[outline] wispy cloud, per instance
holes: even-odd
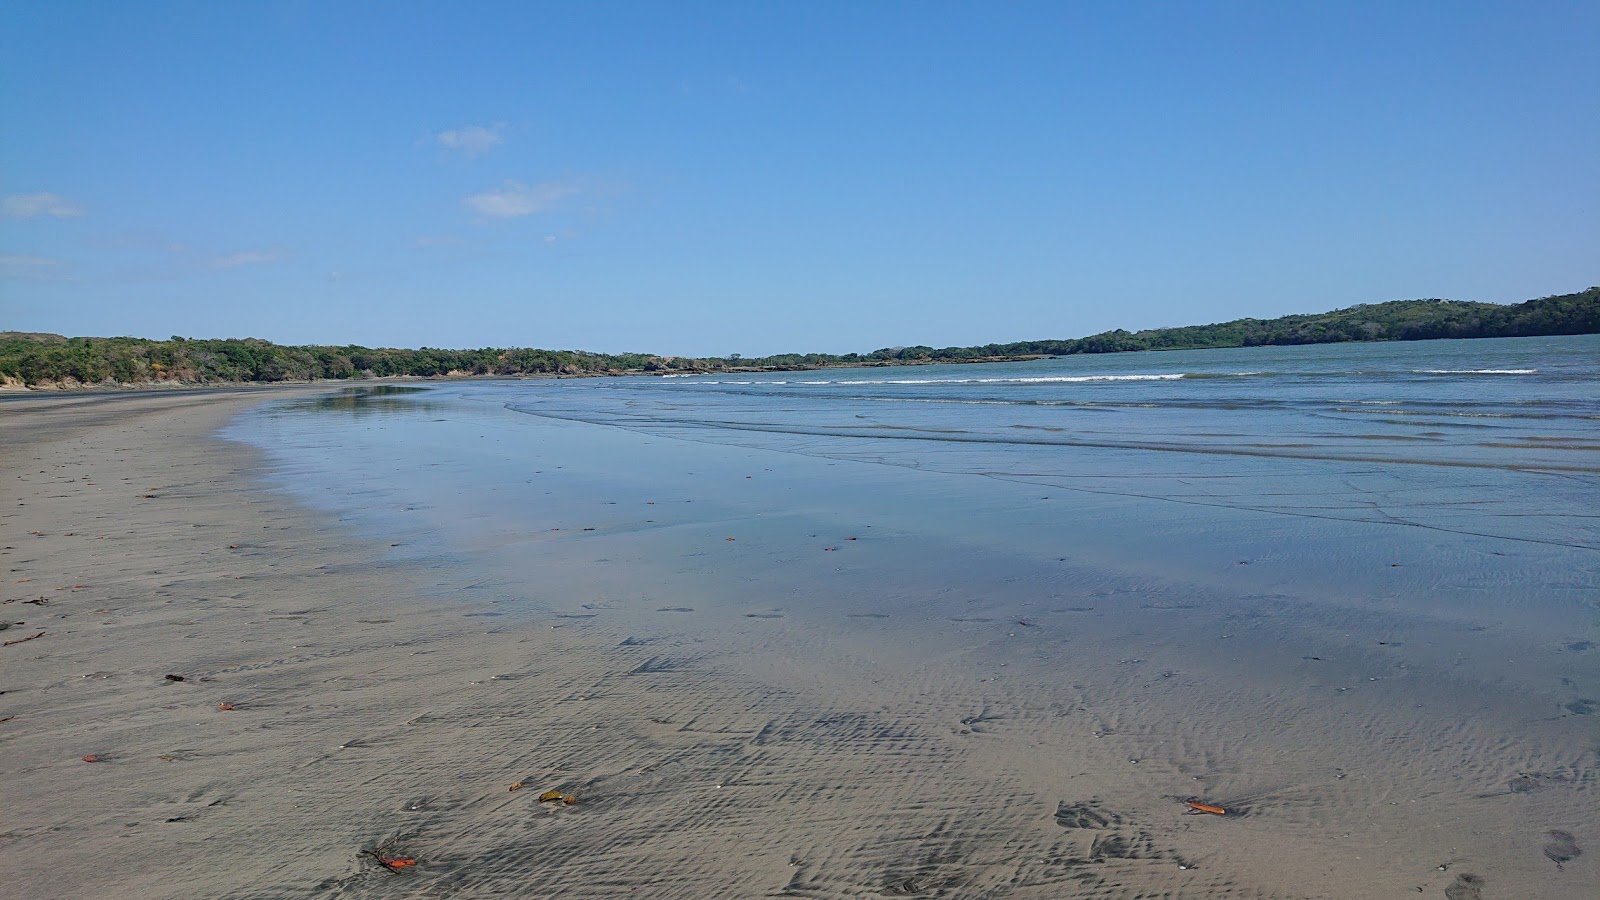
[[[25,255],[0,255],[0,277],[32,279],[46,279],[57,277],[64,261],[58,259]]]
[[[0,200],[0,209],[5,216],[15,218],[28,218],[43,217],[66,218],[83,214],[83,209],[75,204],[56,194],[45,192],[9,195]]]
[[[502,143],[503,139],[500,133],[501,125],[487,126],[470,125],[441,132],[436,136],[438,144],[447,149],[461,151],[471,158],[487,152]]]
[[[416,238],[415,245],[422,248],[431,248],[460,245],[463,241],[457,237],[445,235],[438,236],[424,235]]]
[[[551,210],[564,199],[580,192],[578,186],[571,182],[547,182],[531,186],[508,180],[500,188],[465,197],[463,201],[466,206],[482,216],[493,218],[517,218]]]
[[[264,251],[241,251],[212,258],[210,262],[211,267],[217,269],[226,269],[249,265],[263,264],[278,261],[281,257],[279,253]]]

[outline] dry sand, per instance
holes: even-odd
[[[704,620],[687,613],[512,620],[479,616],[483,604],[433,596],[427,573],[381,564],[383,551],[255,482],[253,452],[208,436],[260,393],[31,399],[0,406],[0,535],[6,639],[44,635],[0,650],[0,780],[0,893],[7,897],[242,898],[325,896],[848,897],[1590,897],[1597,882],[1592,851],[1555,869],[1549,831],[1564,823],[1579,846],[1594,838],[1594,759],[1544,759],[1468,722],[1414,735],[1378,717],[1353,727],[1347,715],[1213,675],[1214,706],[1194,706],[1202,658],[1184,673],[1086,648],[1069,666],[1019,649],[1004,680],[945,649],[874,647],[872,619],[850,640],[803,634],[779,619]],[[362,853],[381,846],[418,864],[393,874]],[[1187,795],[1227,804],[1236,813],[1223,818],[1187,810]],[[1293,729],[1237,727],[1241,708],[1262,722],[1294,722]],[[545,789],[574,793],[577,804],[539,803]],[[1263,783],[1264,770],[1301,776]]]

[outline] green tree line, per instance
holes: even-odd
[[[1582,292],[1541,298],[1511,305],[1441,300],[1411,300],[1362,305],[1330,312],[1130,332],[1117,330],[1081,338],[939,348],[924,346],[887,348],[863,354],[782,354],[758,358],[692,358],[633,353],[613,354],[527,348],[462,350],[370,348],[358,346],[285,346],[258,339],[198,339],[175,337],[165,341],[126,337],[98,338],[0,332],[0,378],[30,386],[68,383],[129,385],[168,382],[200,384],[402,376],[489,375],[582,375],[812,368],[834,365],[886,365],[1134,351],[1349,342],[1585,334],[1600,333],[1600,286]]]

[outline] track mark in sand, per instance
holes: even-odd
[[[1571,652],[1584,652],[1595,648],[1595,643],[1585,640],[1570,643],[1564,646],[1564,650]]]
[[[1055,821],[1062,827],[1069,830],[1086,829],[1103,829],[1121,823],[1121,818],[1115,814],[1102,809],[1098,801],[1091,801],[1069,804],[1064,801],[1059,804],[1055,816]]]
[[[1591,715],[1596,712],[1597,706],[1595,701],[1588,699],[1578,699],[1565,704],[1561,707],[1573,715]]]
[[[1004,716],[990,712],[987,707],[976,714],[967,716],[959,720],[962,728],[958,730],[958,734],[984,733],[989,730],[987,726],[991,723],[1003,720]]]
[[[656,610],[659,612],[670,612],[685,613],[694,612],[694,609],[689,607],[663,607]]]
[[[1449,900],[1482,900],[1485,883],[1484,879],[1476,875],[1463,873],[1457,875],[1455,881],[1445,888],[1445,897]]]
[[[1508,780],[1504,790],[1487,792],[1476,795],[1480,799],[1500,797],[1515,794],[1529,794],[1552,786],[1569,785],[1581,780],[1573,775],[1557,772],[1523,772]]]
[[[695,660],[687,658],[659,656],[653,656],[628,671],[629,675],[651,674],[682,671],[688,669]]]
[[[891,617],[887,614],[881,613],[856,613],[854,614],[848,614],[846,618],[885,619]]]
[[[893,877],[879,893],[884,896],[896,897],[925,895],[941,888],[949,884],[949,879],[926,876]]]
[[[1236,885],[1220,873],[1199,873],[1196,866],[1173,849],[1157,847],[1149,830],[1123,827],[1124,817],[1104,809],[1097,799],[1073,803],[1061,802],[1055,813],[1055,822],[1068,832],[1074,848],[1046,860],[1060,872],[1060,880],[1075,886],[1071,896],[1100,898],[1189,896],[1188,887],[1202,892],[1194,896],[1235,896]],[[1165,883],[1169,888],[1148,893],[1152,885]]]
[[[1560,830],[1551,830],[1545,833],[1549,840],[1542,849],[1545,857],[1555,863],[1558,870],[1562,869],[1565,863],[1569,862],[1581,855],[1582,851],[1578,846],[1574,836],[1568,832]]]
[[[1113,832],[1097,836],[1091,845],[1089,855],[1091,859],[1097,861],[1109,859],[1132,860],[1162,858],[1163,854],[1154,848],[1151,836],[1146,832],[1140,831],[1133,835]]]
[[[745,618],[762,619],[780,619],[784,617],[782,613],[746,613]]]
[[[632,647],[647,646],[660,640],[659,638],[651,637],[633,637],[631,636],[620,642],[619,646],[624,647]]]

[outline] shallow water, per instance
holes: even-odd
[[[994,579],[1030,581],[1029,591],[1004,590],[1018,609],[1065,597],[1062,568],[1102,570],[1106,592],[1157,581],[1166,593],[1288,597],[1330,610],[1370,609],[1523,630],[1527,639],[1557,644],[1596,640],[1600,588],[1600,337],[1586,336],[1122,354],[1007,364],[881,368],[744,375],[457,383],[437,386],[357,388],[330,398],[269,407],[235,426],[232,436],[259,444],[280,463],[279,483],[418,554],[490,554],[508,566],[494,577],[513,584],[524,578],[517,555],[550,551],[559,537],[616,538],[636,549],[630,577],[651,584],[651,566],[678,569],[674,590],[714,596],[716,584],[750,584],[781,563],[782,543],[829,546],[872,529],[896,536],[899,570],[881,560],[848,578],[856,594],[889,597],[956,556],[962,571],[941,574],[931,595],[909,592],[907,615],[938,619],[940,596],[999,603]],[[723,524],[777,541],[776,557],[667,564],[690,533]],[[824,573],[785,570],[785,595],[806,596],[804,580]],[[1522,666],[1502,677],[1527,681]]]
[[[274,483],[392,545],[392,562],[436,573],[438,591],[498,613],[645,624],[663,616],[706,653],[723,644],[778,657],[860,661],[884,678],[929,679],[1023,707],[1070,683],[1089,734],[1152,770],[1320,799],[1322,771],[1365,772],[1374,798],[1403,789],[1426,799],[1412,814],[1477,829],[1473,804],[1526,776],[1588,795],[1600,780],[1600,339],[1593,336],[1129,354],[992,365],[906,367],[742,375],[450,383],[409,390],[355,388],[328,400],[267,405],[234,424],[228,434],[266,450]],[[1571,820],[1576,794],[1545,791],[1523,813],[1551,828],[1600,826]],[[1309,830],[1362,820],[1354,808],[1283,814]],[[771,630],[730,632],[728,621]]]

